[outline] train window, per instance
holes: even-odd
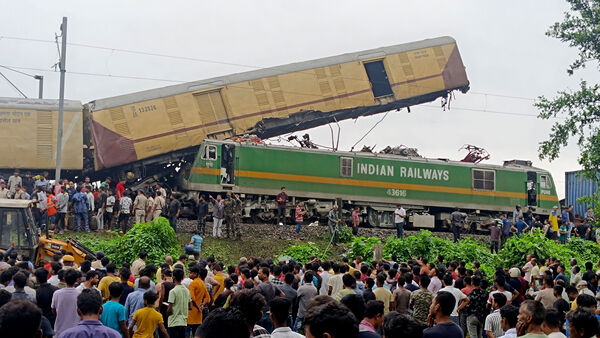
[[[480,190],[495,191],[495,173],[493,170],[489,170],[473,169],[472,173],[473,189]]]
[[[340,160],[340,176],[345,177],[352,177],[353,171],[353,158],[341,157]]]
[[[552,184],[548,176],[544,175],[541,175],[540,178],[540,187],[544,189],[550,189],[552,188]]]
[[[207,145],[203,150],[203,152],[201,158],[207,160],[216,160],[217,158],[217,151],[216,146],[212,145]]]

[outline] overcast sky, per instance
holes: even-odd
[[[488,163],[500,164],[508,159],[530,159],[536,166],[551,170],[560,197],[564,197],[564,171],[578,170],[576,146],[571,146],[554,162],[539,161],[537,154],[538,143],[547,137],[551,126],[557,120],[539,121],[533,103],[538,95],[552,95],[560,89],[576,88],[581,77],[595,83],[600,79],[594,66],[569,78],[565,69],[576,58],[576,50],[544,34],[550,24],[561,20],[568,7],[565,1],[373,1],[115,1],[5,1],[0,16],[0,65],[38,69],[19,69],[27,73],[45,75],[44,98],[58,98],[59,76],[50,70],[58,57],[56,44],[18,40],[12,38],[53,40],[63,16],[68,16],[68,42],[109,48],[101,49],[69,45],[67,53],[67,70],[72,72],[147,78],[135,79],[67,73],[66,98],[83,102],[177,83],[317,58],[448,35],[456,39],[471,83],[471,91],[466,94],[457,93],[450,110],[442,111],[438,102],[412,107],[411,112],[392,112],[356,147],[376,145],[377,150],[389,145],[405,145],[416,148],[426,157],[460,159],[466,154],[457,150],[464,144],[474,144],[486,148],[492,155]],[[348,150],[384,115],[379,115],[341,123],[340,149]],[[28,97],[37,97],[37,80],[0,68]],[[316,143],[331,145],[330,127],[324,126],[309,131]],[[0,78],[0,96],[14,97],[19,95],[5,80]],[[191,58],[196,60],[126,53],[112,49],[124,49]],[[207,59],[239,66],[199,61]]]

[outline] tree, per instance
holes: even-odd
[[[540,143],[539,152],[540,159],[554,160],[559,157],[561,148],[567,146],[571,138],[576,138],[580,151],[578,161],[583,170],[582,175],[600,184],[598,173],[600,166],[600,84],[589,85],[586,80],[581,80],[579,87],[576,91],[560,91],[552,100],[540,95],[535,105],[539,110],[538,118],[545,119],[557,117],[565,118],[552,126],[549,138]],[[572,75],[578,70],[585,68],[588,64],[600,62],[600,0],[566,0],[570,5],[570,11],[566,12],[562,22],[558,22],[551,26],[546,35],[559,39],[578,49],[578,57],[567,69],[568,74]],[[596,208],[596,215],[600,215],[600,193],[589,197],[585,200]]]

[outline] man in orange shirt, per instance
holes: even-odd
[[[203,318],[202,314],[205,304],[209,304],[210,298],[209,293],[203,280],[206,276],[208,271],[206,269],[202,269],[197,265],[193,265],[189,270],[190,277],[193,280],[190,285],[189,288],[191,300],[191,310],[189,311],[187,323],[189,331],[190,329],[193,336],[197,329],[202,323]]]
[[[57,211],[56,206],[56,202],[57,200],[55,196],[50,192],[49,193],[47,199],[47,214],[49,219],[49,223],[52,224],[56,224]]]

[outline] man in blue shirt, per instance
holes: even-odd
[[[567,238],[569,239],[571,238],[571,234],[574,227],[573,219],[571,219],[571,215],[569,212],[569,207],[566,207],[562,209],[562,214],[561,212],[562,220],[564,221],[567,228],[568,233],[567,234]]]
[[[525,232],[529,229],[529,226],[524,221],[524,219],[522,215],[514,225],[515,230],[516,228],[517,235],[519,235]]]
[[[118,302],[123,291],[123,285],[118,282],[114,282],[109,285],[110,300],[103,305],[103,310],[100,317],[102,324],[115,330],[121,333],[121,337],[129,337],[129,334],[126,322],[126,314],[125,307]]]
[[[146,276],[144,276],[139,279],[139,288],[133,292],[129,294],[126,300],[125,305],[126,312],[127,318],[127,324],[129,325],[133,318],[134,313],[145,306],[143,297],[144,293],[150,289],[150,279]]]
[[[507,218],[506,214],[502,214],[500,217],[502,221],[502,239],[501,237],[502,245],[503,245],[506,241],[510,235],[511,227],[511,223],[509,219]]]
[[[63,331],[60,337],[65,338],[92,337],[121,338],[120,333],[111,328],[104,326],[100,320],[100,313],[102,310],[102,297],[97,291],[89,289],[84,289],[77,298],[77,308],[81,318],[80,323],[76,326]]]
[[[567,285],[567,279],[565,275],[564,274],[565,269],[564,265],[559,265],[557,268],[557,273],[558,273],[554,280],[559,280],[559,279],[564,281],[565,285]]]
[[[203,243],[203,239],[200,233],[200,229],[197,229],[196,234],[192,236],[191,240],[189,243],[190,247],[191,245],[191,250],[196,260],[200,257],[202,245]]]
[[[76,228],[77,232],[81,231],[81,220],[84,219],[85,231],[89,233],[89,223],[88,216],[89,204],[87,196],[80,186],[76,187],[77,193],[72,197],[72,202],[76,217],[76,222],[77,226]]]

